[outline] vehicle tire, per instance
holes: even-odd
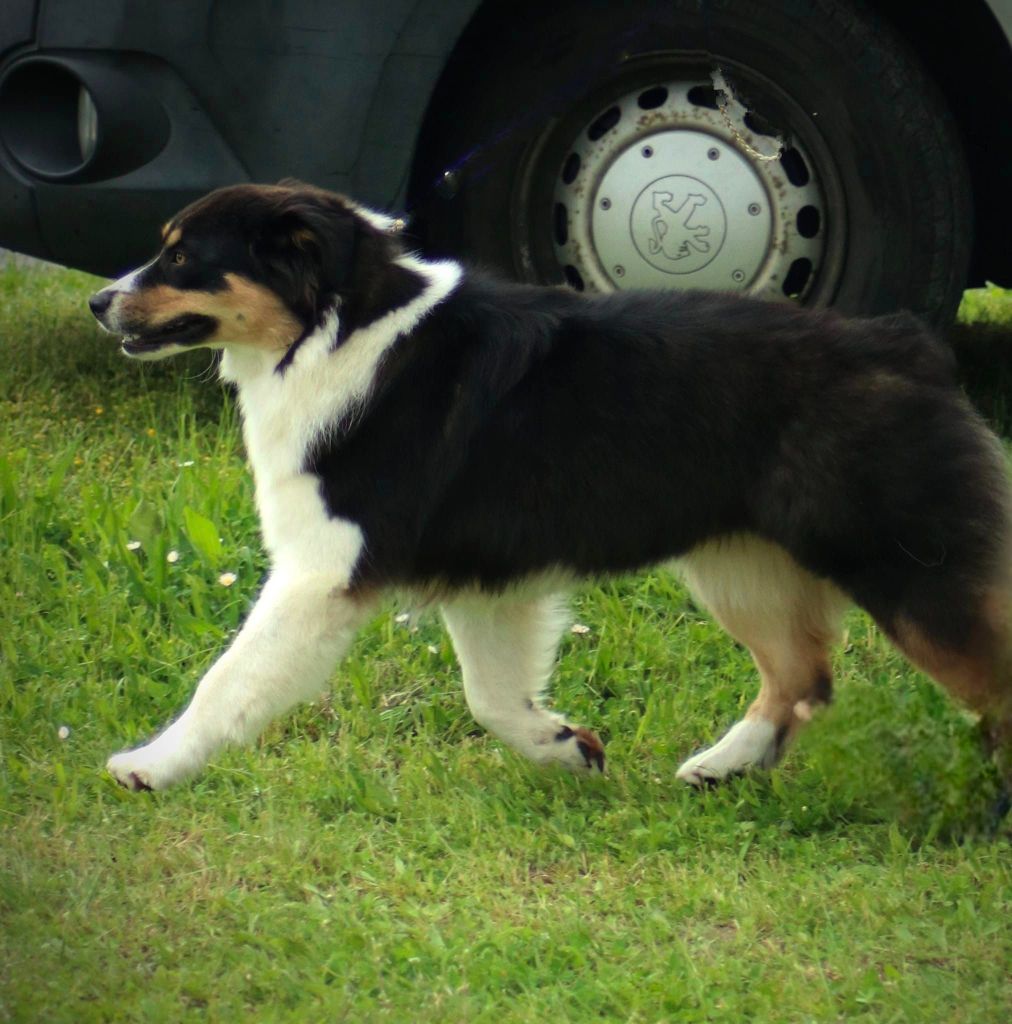
[[[462,256],[519,278],[596,290],[631,287],[699,287],[738,290],[861,314],[908,308],[939,324],[951,319],[966,281],[972,238],[969,184],[960,138],[941,97],[904,43],[867,8],[844,0],[736,0],[732,3],[634,0],[621,5],[581,2],[479,17],[443,75],[427,116],[408,200],[429,250]]]

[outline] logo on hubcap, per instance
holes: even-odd
[[[726,237],[726,217],[719,199],[712,189],[699,179],[686,175],[669,175],[653,181],[643,189],[633,204],[630,227],[633,241],[640,255],[655,268],[670,274],[692,274],[711,262],[720,251]]]

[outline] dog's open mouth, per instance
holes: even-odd
[[[126,334],[121,341],[122,350],[128,355],[142,355],[154,352],[169,345],[188,346],[196,345],[207,339],[214,331],[218,322],[212,317],[200,314],[182,314],[152,329]]]

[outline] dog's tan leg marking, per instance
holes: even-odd
[[[938,644],[930,635],[908,618],[899,617],[891,638],[909,660],[981,716],[981,725],[984,738],[995,758],[1006,786],[1012,791],[1012,636],[1006,587],[995,587],[987,590],[981,599],[976,628],[960,651]]]
[[[334,665],[350,644],[356,630],[371,609],[371,602],[353,598],[326,576],[272,576],[236,639],[202,679],[190,704],[179,718],[147,745],[112,756],[106,766],[117,781],[131,789],[162,789],[196,774],[224,744],[246,742],[258,734],[272,719],[300,701],[319,695]]]
[[[477,722],[522,754],[539,763],[557,762],[577,770],[604,770],[603,744],[591,730],[566,723],[563,717],[542,706],[541,694],[550,676],[565,618],[557,598],[526,599],[510,597],[495,599],[468,597],[444,605],[443,614],[462,668],[464,690],[468,705]]]
[[[691,552],[682,565],[687,582],[698,599],[733,637],[749,648],[761,676],[761,691],[744,717],[718,743],[687,760],[678,770],[678,777],[693,785],[713,783],[754,766],[767,768],[776,763],[794,733],[810,719],[815,709],[831,699],[831,674],[828,650],[839,633],[839,620],[848,602],[836,587],[804,570],[780,547],[752,537],[740,536],[709,543]]]

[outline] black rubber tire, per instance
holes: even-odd
[[[970,183],[958,132],[941,97],[911,51],[867,8],[847,0],[748,0],[700,5],[692,0],[631,0],[619,6],[585,0],[544,9],[509,5],[505,13],[480,18],[462,42],[435,95],[424,127],[409,198],[418,230],[430,250],[466,258],[521,278],[561,282],[561,273],[531,255],[551,229],[550,210],[538,205],[522,184],[546,170],[539,162],[556,126],[589,95],[606,95],[612,82],[617,90],[631,63],[649,54],[652,60],[745,66],[774,84],[804,111],[809,123],[786,126],[788,130],[817,135],[829,155],[842,197],[846,234],[840,241],[831,287],[813,290],[812,304],[831,304],[851,313],[880,313],[905,307],[940,325],[952,319],[967,278],[972,238]]]

